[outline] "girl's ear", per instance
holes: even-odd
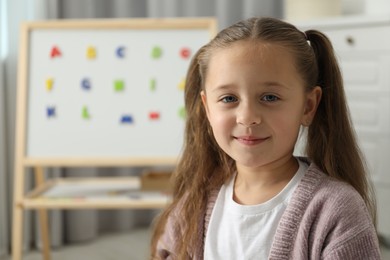
[[[206,114],[209,120],[209,111],[207,103],[207,98],[206,94],[204,90],[202,90],[200,94],[201,96],[202,102],[206,112]]]
[[[308,93],[307,93],[305,106],[304,113],[302,119],[301,124],[305,126],[309,126],[313,120],[314,117],[322,96],[322,90],[320,86],[316,86]]]

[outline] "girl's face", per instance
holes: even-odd
[[[301,124],[307,125],[311,122],[321,96],[321,90],[317,87],[309,93],[305,92],[304,83],[294,66],[294,59],[287,49],[279,45],[255,41],[239,41],[226,48],[217,50],[211,57],[205,83],[205,89],[201,94],[202,100],[217,143],[227,154],[235,160],[238,166],[254,168],[266,166],[291,157],[293,152]]]

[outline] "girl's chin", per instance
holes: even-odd
[[[235,160],[236,162],[237,167],[244,167],[250,169],[255,169],[261,167],[265,165],[265,163],[262,163],[261,160]]]

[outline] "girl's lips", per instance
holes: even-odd
[[[263,138],[251,136],[240,136],[236,137],[233,137],[240,143],[246,145],[256,145],[261,143],[268,139],[270,137]]]

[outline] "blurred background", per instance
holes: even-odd
[[[301,28],[316,26],[332,33],[339,30],[357,30],[361,27],[387,26],[390,33],[390,1],[384,0],[203,0],[25,0],[0,0],[0,257],[8,258],[10,253],[12,218],[12,200],[15,124],[16,84],[20,24],[26,21],[64,19],[119,18],[207,17],[215,17],[221,29],[239,20],[253,16],[267,16],[285,19],[297,24]],[[108,234],[118,234],[115,248],[111,242],[111,250],[115,253],[116,248],[127,247],[120,255],[101,255],[101,259],[123,259],[130,252],[142,251],[139,256],[131,256],[126,259],[145,259],[149,234],[149,225],[158,212],[157,210],[78,210],[74,211],[54,210],[49,213],[51,244],[54,249],[60,250],[69,246],[83,246],[89,251],[97,250],[90,245],[97,245],[103,251],[99,238]],[[381,174],[373,173],[380,184],[380,212],[381,216],[380,231],[386,244],[390,235],[389,213],[390,209],[390,179],[387,167],[375,167],[377,159],[376,154],[370,154],[366,156],[375,158],[369,163],[371,169],[382,170]],[[51,168],[45,174],[50,177],[87,176],[124,176],[140,174],[144,169],[140,168],[73,168],[69,169],[59,168]],[[386,79],[384,88],[379,93],[384,99],[384,110],[378,111],[385,114],[381,117],[381,138],[380,142],[371,142],[365,152],[380,153],[373,145],[382,142],[381,158],[377,164],[387,163],[389,154],[390,80]],[[40,249],[40,236],[37,226],[37,217],[33,212],[27,212],[25,223],[24,250],[26,254]],[[376,56],[357,55],[363,58],[357,63],[381,58],[386,45],[375,51],[375,41],[382,41],[378,36],[369,47]],[[353,54],[353,48],[344,52],[340,42],[340,57],[345,57],[347,64]],[[349,79],[361,71],[367,69],[367,66],[352,67]],[[372,138],[371,134],[363,131],[360,137]],[[27,178],[26,185],[32,186],[32,179]],[[352,84],[358,85],[366,81],[358,82],[352,79]],[[377,78],[386,77],[389,71],[380,71],[385,74]],[[128,238],[126,234],[133,235],[139,239]],[[379,34],[383,37],[389,37],[385,34]]]

